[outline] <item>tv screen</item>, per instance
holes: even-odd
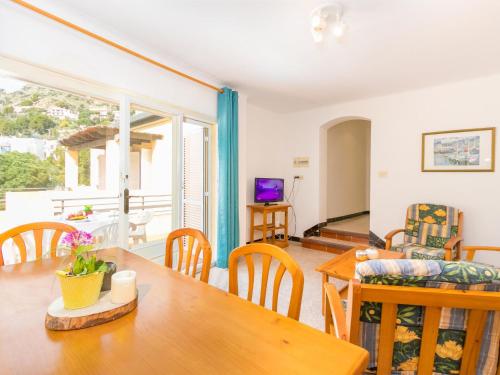
[[[274,178],[255,178],[255,202],[258,203],[276,202],[283,201],[284,195],[284,179]]]

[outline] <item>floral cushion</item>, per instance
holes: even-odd
[[[420,287],[450,289],[500,291],[500,278],[498,270],[492,267],[466,262],[454,262],[415,260],[375,260],[359,263],[356,269],[356,276],[363,283]],[[416,374],[418,363],[424,316],[423,307],[399,304],[398,308],[393,357],[393,374]],[[455,374],[459,372],[467,324],[467,311],[460,309],[451,309],[443,308],[440,323],[434,361],[434,374]],[[361,306],[360,344],[370,352],[369,368],[376,368],[377,364],[379,330],[381,318],[381,303],[364,302]],[[482,343],[476,374],[495,374],[498,361],[500,326],[500,312],[489,312],[484,339]]]
[[[457,235],[458,231],[458,222],[459,210],[453,207],[424,203],[418,203],[410,206],[407,211],[404,240],[404,244],[416,244],[432,248],[443,248],[447,241],[452,237]]]
[[[392,251],[404,252],[407,259],[414,259],[437,260],[445,260],[445,252],[444,248],[439,248],[427,247],[422,245],[411,243],[406,244],[398,244],[391,247]],[[456,250],[455,247],[452,251],[452,259],[456,258]]]

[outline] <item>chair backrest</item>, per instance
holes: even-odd
[[[53,233],[49,243],[50,257],[55,257],[57,254],[57,248],[60,240],[63,233],[69,233],[76,230],[74,227],[63,223],[53,222],[36,222],[15,227],[1,234],[0,235],[0,266],[4,265],[3,247],[7,240],[12,239],[13,244],[17,249],[20,261],[23,263],[27,261],[29,244],[26,240],[26,236],[31,232],[33,235],[35,251],[34,254],[36,259],[42,258],[44,251],[44,244],[48,242],[46,237],[44,243],[44,234],[48,231],[52,231]]]
[[[500,277],[494,267],[465,262],[426,261],[422,260],[376,260],[360,263],[355,271],[359,280],[352,280],[349,286],[347,324],[349,342],[365,347],[370,353],[369,368],[377,368],[377,374],[386,374],[403,370],[405,374],[429,374],[433,372],[443,374],[474,374],[491,375],[496,374],[498,364],[500,321]]]
[[[262,274],[259,304],[265,306],[270,266],[273,258],[279,261],[279,265],[276,271],[275,278],[273,283],[272,310],[277,312],[279,290],[284,273],[288,271],[292,279],[292,287],[289,304],[288,317],[299,320],[304,282],[303,272],[295,260],[286,252],[282,249],[274,245],[262,243],[256,243],[239,247],[232,251],[229,257],[229,292],[238,296],[238,262],[239,258],[244,256],[248,269],[248,287],[247,300],[252,301],[254,288],[255,270],[253,258],[254,253],[262,255]]]
[[[407,211],[404,236],[404,243],[412,243],[435,248],[443,248],[447,241],[452,237],[462,235],[463,214],[459,209],[449,206],[426,203],[417,203],[408,207]]]
[[[204,233],[196,229],[188,228],[180,228],[170,233],[167,239],[166,243],[165,266],[173,269],[174,247],[174,241],[177,241],[178,245],[178,256],[176,268],[178,272],[184,272],[185,276],[191,274],[192,278],[196,276],[200,254],[202,255],[202,265],[200,277],[200,280],[204,282],[208,282],[212,255],[211,246]],[[187,242],[187,249],[185,249],[185,242]],[[186,253],[186,257],[184,260],[184,253]],[[184,271],[182,270],[184,264]]]
[[[145,225],[149,223],[153,218],[153,212],[152,212],[148,210],[143,210],[135,213],[131,215],[129,219],[130,223],[137,225]]]

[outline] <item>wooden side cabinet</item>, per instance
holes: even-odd
[[[254,242],[255,236],[255,232],[257,231],[262,233],[262,241],[265,243],[271,243],[281,247],[288,247],[288,210],[290,206],[289,204],[261,205],[254,204],[246,206],[250,209],[250,242]],[[284,223],[277,225],[276,214],[284,213]],[[255,225],[256,220],[255,219],[257,214],[262,214],[262,224]],[[280,240],[276,239],[277,231],[283,231],[284,239]],[[271,239],[268,238],[268,232],[271,232]],[[269,214],[271,214],[271,222],[268,221]]]

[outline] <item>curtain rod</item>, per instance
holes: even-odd
[[[13,2],[23,7],[59,23],[88,36],[138,58],[172,73],[221,93],[223,92],[223,89],[217,87],[194,77],[168,66],[132,50],[121,45],[83,28],[55,15],[45,11],[26,2],[21,0],[10,0]]]

